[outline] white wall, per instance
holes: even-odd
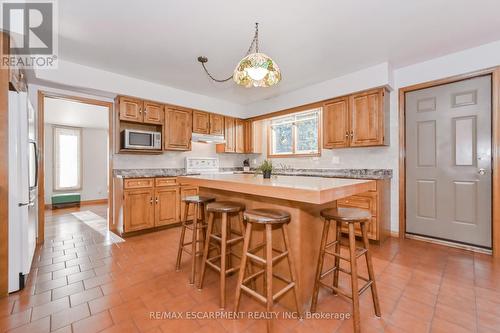
[[[81,190],[73,190],[69,192],[77,192],[81,193],[81,201],[104,199],[108,198],[108,175],[107,154],[108,131],[105,129],[82,128],[82,186]],[[50,205],[53,192],[53,124],[45,124],[45,203]]]

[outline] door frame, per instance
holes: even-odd
[[[38,141],[39,151],[38,168],[39,172],[38,183],[38,231],[37,244],[43,244],[45,237],[45,170],[44,166],[45,154],[45,150],[44,109],[44,98],[50,98],[83,103],[93,105],[107,107],[108,111],[108,229],[111,230],[113,222],[113,211],[112,207],[113,199],[113,176],[112,178],[114,147],[114,140],[113,103],[96,99],[64,94],[48,91],[38,90],[38,108],[37,119]]]
[[[492,181],[492,255],[497,258],[500,257],[500,66],[464,74],[403,87],[399,89],[399,238],[403,239],[406,238],[406,147],[405,94],[414,91],[434,87],[477,77],[488,75],[492,75]]]

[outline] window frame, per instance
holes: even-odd
[[[302,157],[317,157],[321,156],[322,142],[322,107],[313,108],[300,111],[287,113],[287,114],[271,118],[268,120],[267,129],[267,158],[279,158]],[[317,126],[318,140],[318,148],[317,152],[309,153],[296,153],[297,139],[297,130],[295,120],[291,123],[293,124],[292,131],[292,153],[280,154],[274,154],[272,150],[273,146],[273,137],[272,133],[273,121],[275,121],[283,118],[296,117],[304,114],[317,112],[318,116]]]
[[[53,148],[52,155],[53,168],[52,166],[53,190],[55,192],[65,192],[78,190],[82,190],[83,174],[82,168],[83,164],[82,156],[83,152],[82,147],[82,128],[77,127],[57,125],[53,125],[52,130]],[[57,141],[58,143],[57,134],[58,136],[57,129],[72,130],[78,133],[78,178],[77,186],[71,187],[61,187],[58,183],[58,167],[59,151],[57,147]]]

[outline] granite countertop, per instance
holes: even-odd
[[[302,176],[334,178],[366,179],[392,179],[392,169],[288,169],[286,170],[280,169],[272,171],[274,175]],[[254,173],[254,171],[244,172],[247,173]]]
[[[295,169],[291,168],[286,170],[280,169],[273,171],[273,175],[296,176],[305,176],[314,177],[335,178],[364,179],[388,179],[392,178],[392,169]],[[129,178],[165,177],[172,177],[192,175],[196,175],[196,173],[186,173],[185,168],[166,168],[164,169],[117,169],[113,170],[114,177]],[[254,174],[255,171],[244,172],[242,167],[225,167],[220,168],[220,172],[231,172],[247,174]]]
[[[192,175],[196,175],[196,173],[186,173],[186,170],[183,168],[168,168],[164,169],[114,169],[112,174],[116,177],[123,178],[141,178],[162,177],[172,177]]]
[[[332,178],[301,176],[274,176],[268,179],[250,174],[236,173],[234,174],[212,174],[188,176],[179,177],[179,181],[183,183],[210,189],[235,192],[253,195],[318,204],[324,204],[330,202],[352,195],[365,192],[374,189],[376,180],[360,179]]]

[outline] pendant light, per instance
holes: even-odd
[[[263,53],[259,52],[258,29],[258,22],[255,25],[255,33],[252,42],[244,58],[240,60],[234,71],[233,75],[225,79],[220,80],[213,77],[208,71],[205,65],[209,60],[205,57],[201,56],[197,59],[202,65],[207,75],[215,82],[225,82],[231,79],[239,85],[246,87],[270,87],[280,82],[281,78],[281,73],[279,68],[275,62],[270,57]]]

